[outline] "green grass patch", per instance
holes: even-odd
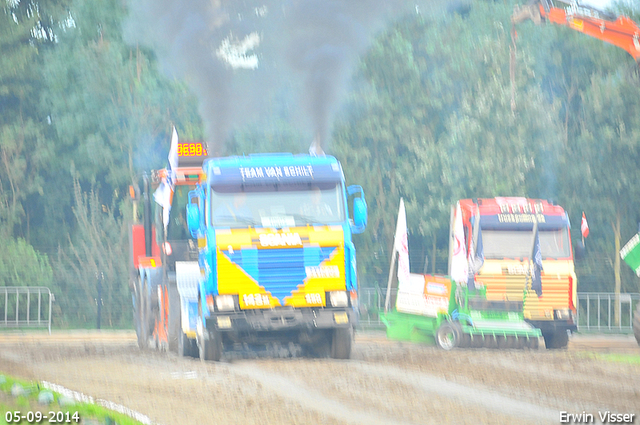
[[[77,423],[97,425],[143,425],[143,423],[123,414],[108,409],[99,405],[85,402],[76,402],[72,405],[61,406],[60,402],[62,395],[52,390],[54,401],[47,405],[39,404],[38,399],[41,390],[46,390],[41,383],[26,381],[0,374],[0,421],[0,425],[37,423],[34,419],[40,417],[44,418],[38,423],[53,423],[48,419],[53,417],[55,423]],[[12,389],[17,383],[25,393],[18,395],[12,395]],[[22,419],[17,421],[14,412],[20,412],[19,416],[29,416],[32,422]]]
[[[581,354],[588,358],[605,361],[607,362],[627,364],[636,365],[640,365],[640,354],[627,354],[605,353],[585,352]]]

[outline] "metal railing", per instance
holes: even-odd
[[[0,287],[0,328],[35,328],[42,327],[47,328],[51,335],[51,320],[53,296],[48,287]]]
[[[619,317],[616,322],[615,309],[616,299],[614,293],[597,293],[585,292],[577,294],[577,324],[579,332],[593,332],[626,334],[632,332],[633,315],[637,305],[640,301],[640,294],[620,294],[619,303]],[[360,312],[360,326],[364,328],[385,328],[379,317],[379,312],[384,311],[384,306],[386,295],[386,288],[361,288],[359,292]],[[395,288],[393,288],[391,300],[395,299]]]
[[[359,291],[359,306],[360,314],[359,323],[362,328],[384,328],[384,325],[379,317],[379,312],[384,311],[384,307],[386,294],[386,288],[361,288]],[[392,296],[395,295],[396,289],[392,288]]]
[[[578,293],[577,316],[578,330],[582,332],[630,333],[632,332],[633,315],[637,304],[640,302],[640,294],[632,294],[624,293],[620,294],[617,303],[615,293],[600,293],[586,292],[584,293]],[[616,303],[618,307],[618,318],[615,317],[616,309]]]

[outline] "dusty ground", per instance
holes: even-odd
[[[352,360],[344,361],[297,358],[247,358],[218,363],[203,363],[198,360],[179,358],[173,354],[139,351],[132,332],[77,332],[46,334],[0,334],[0,372],[30,379],[46,380],[94,397],[118,403],[150,417],[153,422],[164,425],[205,424],[508,424],[560,424],[560,412],[593,414],[598,424],[598,412],[635,413],[634,423],[640,424],[640,364],[615,363],[598,354],[640,355],[640,349],[630,337],[574,337],[566,351],[495,350],[462,350],[444,352],[432,347],[387,341],[382,333],[358,334]]]

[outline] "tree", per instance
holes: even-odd
[[[123,218],[117,216],[115,204],[108,206],[103,205],[95,192],[83,193],[78,182],[74,182],[74,196],[75,204],[73,211],[78,224],[78,229],[73,238],[69,238],[67,246],[59,250],[56,264],[56,291],[66,296],[58,298],[62,314],[60,321],[64,325],[86,326],[86,323],[95,323],[97,301],[102,301],[102,315],[105,324],[110,327],[127,325],[131,323],[131,301],[128,285],[128,251],[122,248],[128,245],[127,231]],[[98,280],[102,286],[101,297],[98,293]]]
[[[0,10],[0,234],[5,237],[20,235],[29,237],[30,217],[25,204],[29,195],[42,194],[43,183],[40,172],[49,157],[50,150],[44,139],[45,128],[37,107],[39,91],[43,88],[39,78],[40,50],[44,42],[34,32],[40,22],[40,14],[34,13],[37,3],[29,2],[6,3]]]
[[[389,258],[399,197],[405,198],[409,228],[415,235],[410,239],[413,269],[421,270],[426,252],[433,251],[434,242],[440,252],[431,254],[439,262],[438,271],[445,272],[450,208],[460,198],[488,196],[526,196],[543,194],[554,180],[550,174],[554,168],[560,131],[555,121],[556,112],[532,82],[531,71],[525,64],[517,71],[520,91],[519,111],[512,113],[509,74],[509,33],[501,22],[509,19],[508,9],[487,5],[474,6],[467,20],[457,15],[433,21],[410,16],[381,36],[364,59],[361,75],[366,82],[353,97],[352,114],[336,135],[340,156],[350,179],[363,182],[369,197],[370,213],[369,228],[360,253],[365,274],[381,276],[385,270]],[[439,37],[447,39],[448,44],[438,42]]]
[[[567,170],[566,177],[572,189],[568,191],[567,196],[572,205],[586,205],[593,221],[591,235],[595,240],[590,242],[597,245],[606,256],[611,266],[618,262],[621,239],[634,234],[640,221],[639,206],[640,189],[635,178],[640,158],[640,135],[637,130],[640,126],[640,86],[634,77],[622,75],[593,76],[590,87],[584,92],[582,101],[584,105],[580,132],[569,147],[574,160],[574,166]],[[625,269],[627,277],[624,284],[617,278],[616,288],[634,292],[638,290],[629,272]],[[610,285],[600,286],[601,290],[611,290]],[[601,285],[609,280],[605,278]]]
[[[7,239],[4,243],[0,245],[0,286],[39,286],[50,287],[52,282],[52,269],[47,257],[35,251],[33,247],[20,237],[16,239]]]
[[[56,195],[35,201],[33,208],[41,212],[39,226],[62,230],[41,238],[36,242],[50,247],[65,239],[65,233],[74,232],[75,218],[71,210],[73,203],[73,179],[77,178],[84,190],[94,189],[104,205],[110,205],[115,199],[115,207],[126,199],[127,187],[138,173],[165,166],[172,125],[176,125],[181,133],[201,138],[202,130],[194,97],[187,92],[185,85],[165,79],[156,67],[156,63],[149,51],[127,46],[122,39],[120,23],[126,13],[120,1],[97,2],[87,1],[74,4],[71,12],[72,24],[59,33],[57,48],[48,53],[43,70],[43,74],[47,89],[42,96],[42,107],[50,118],[53,131],[50,142],[54,147],[54,156],[45,175],[46,190]]]

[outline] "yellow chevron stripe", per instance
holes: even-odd
[[[314,299],[311,297],[307,298],[307,294],[320,294],[322,302],[321,306],[326,306],[325,292],[330,291],[346,290],[345,277],[345,266],[344,247],[339,245],[332,253],[329,259],[322,262],[319,267],[327,267],[332,266],[337,267],[339,273],[337,277],[305,277],[304,284],[298,285],[298,289],[293,291],[291,296],[285,297],[283,305],[295,307],[301,307],[320,306],[320,304],[310,303],[308,301]]]

